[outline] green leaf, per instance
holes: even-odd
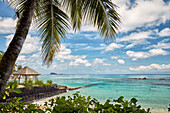
[[[120,97],[116,100],[115,99],[112,101],[120,103],[124,102],[123,99],[125,97],[122,96]]]
[[[42,54],[41,54],[43,59],[43,63],[49,65],[50,65],[56,52],[58,52],[60,47],[61,39],[64,39],[65,37],[66,30],[67,30],[70,28],[69,19],[68,15],[63,11],[60,9],[60,5],[57,0],[45,0],[47,1],[40,2],[35,13],[36,13],[36,15],[35,22],[37,23],[38,31],[39,35],[41,36],[42,46]]]
[[[132,98],[131,101],[133,104],[137,104],[136,103],[138,100],[135,98]]]
[[[3,95],[2,98],[5,99],[6,99],[6,95]]]
[[[5,93],[8,97],[9,96],[9,92],[7,91],[5,91]]]

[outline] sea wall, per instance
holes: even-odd
[[[0,102],[7,103],[5,102],[10,102],[10,99],[16,97],[21,97],[22,99],[22,101],[30,102],[37,99],[41,99],[43,98],[52,96],[66,92],[67,88],[66,86],[56,85],[58,84],[54,84],[50,86],[44,86],[46,85],[38,87],[34,87],[31,89],[20,88],[20,90],[23,92],[19,94],[13,92],[9,94],[10,96],[5,99],[6,100],[0,99]]]

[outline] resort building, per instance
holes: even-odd
[[[19,83],[20,81],[20,79],[25,79],[26,82],[32,75],[33,80],[36,81],[37,80],[37,76],[41,74],[39,73],[27,66],[23,67],[25,68],[22,68],[19,70],[13,73],[14,77],[13,75],[12,79],[19,79]]]

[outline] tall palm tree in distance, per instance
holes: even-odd
[[[101,36],[107,39],[113,39],[119,27],[120,21],[120,17],[116,10],[117,6],[110,1],[112,0],[2,0],[8,2],[9,2],[10,6],[14,8],[17,11],[18,21],[15,34],[4,55],[0,63],[0,96],[5,86],[11,73],[16,60],[21,50],[29,30],[32,21],[34,22],[38,30],[38,33],[41,38],[40,40],[42,43],[41,55],[43,60],[43,63],[49,65],[51,64],[55,53],[59,51],[61,39],[64,39],[66,33],[71,27],[76,33],[81,27],[83,22],[97,26]]]

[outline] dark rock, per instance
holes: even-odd
[[[10,99],[16,97],[22,97],[22,101],[31,102],[33,100],[39,99],[52,96],[62,93],[66,92],[67,88],[66,86],[61,86],[60,84],[60,86],[56,84],[52,84],[51,86],[44,86],[46,85],[38,87],[36,86],[29,90],[24,88],[20,88],[20,89],[22,92],[23,93],[19,94],[13,92],[9,94],[10,96],[5,99],[7,100],[2,100],[4,99],[0,98],[0,102],[4,103],[9,102],[10,102]]]

